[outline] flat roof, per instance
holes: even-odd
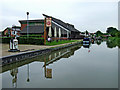
[[[40,22],[44,22],[44,19],[35,19],[33,20],[28,20],[28,22],[36,23]],[[18,21],[22,24],[23,23],[27,23],[27,20],[20,20]]]

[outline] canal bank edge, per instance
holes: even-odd
[[[44,49],[32,51],[21,53],[13,55],[5,56],[1,58],[0,59],[0,66],[2,66],[16,62],[24,60],[30,58],[40,55],[43,55],[51,52],[54,51],[69,47],[80,44],[83,42],[81,41],[74,43],[62,46],[55,47]]]

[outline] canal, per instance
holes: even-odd
[[[4,66],[3,65],[2,72],[2,87],[5,88],[118,88],[118,47],[113,47],[111,48],[109,44],[105,41],[101,42],[100,41],[94,43],[89,46],[84,46],[80,45],[74,46],[57,51],[52,52],[45,55],[34,57],[36,58],[27,59],[23,61]]]

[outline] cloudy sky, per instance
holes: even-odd
[[[54,17],[62,20],[63,21],[74,25],[77,30],[83,31],[87,30],[91,32],[95,32],[98,30],[102,30],[100,31],[105,32],[107,28],[108,27],[112,26],[116,28],[118,28],[118,1],[120,0],[1,0],[0,3],[0,30],[4,30],[6,27],[10,27],[13,25],[20,25],[18,21],[19,20],[25,20],[26,18],[26,14],[27,10],[30,14],[29,17],[29,19],[41,19],[45,18],[42,15],[43,13]]]

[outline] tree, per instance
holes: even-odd
[[[102,32],[98,30],[96,33],[97,36],[100,36],[104,34]]]
[[[86,30],[85,34],[86,33],[87,36],[89,32]]]
[[[108,27],[110,28],[107,28],[106,32],[109,34],[114,37],[115,35],[116,37],[116,33],[119,31],[117,29],[113,27]]]
[[[115,35],[116,37],[120,37],[120,31],[118,31]]]
[[[113,27],[108,27],[110,28],[107,28],[106,32],[109,33],[111,33],[113,31],[117,31],[117,29]]]

